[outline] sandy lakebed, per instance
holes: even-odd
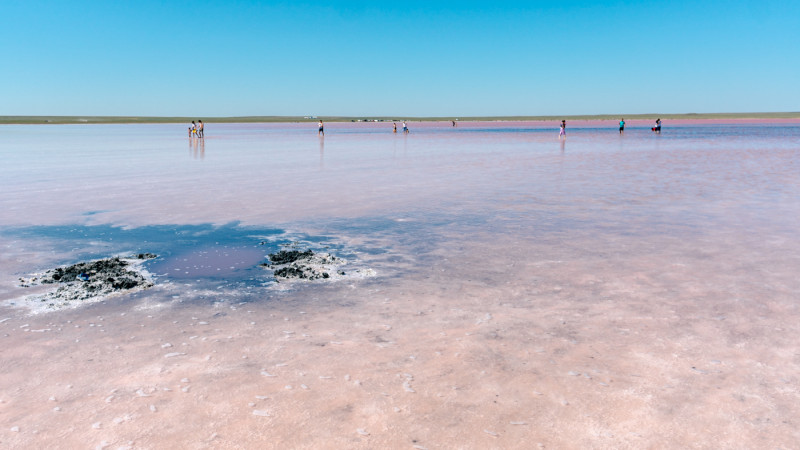
[[[630,121],[622,138],[612,122],[568,123],[566,142],[558,140],[556,123],[492,122],[410,123],[410,135],[392,134],[391,123],[327,123],[325,138],[317,137],[314,124],[207,124],[205,140],[187,139],[183,125],[4,125],[0,127],[0,345],[0,448],[396,448],[400,449],[657,448],[794,448],[800,440],[800,310],[800,181],[800,127],[797,121],[720,121],[664,123],[662,135],[652,134],[649,122]],[[58,267],[140,253],[158,256],[139,262],[153,286],[114,293],[78,307],[33,310],[23,305],[25,296],[44,295],[55,285],[24,283]],[[280,282],[267,256],[283,249],[329,255],[328,278]]]

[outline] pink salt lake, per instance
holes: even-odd
[[[391,123],[326,123],[326,137],[316,137],[316,124],[207,124],[205,140],[188,139],[185,125],[95,125],[1,126],[0,136],[0,448],[429,448],[790,448],[798,443],[800,300],[800,124],[796,121],[665,121],[662,135],[650,133],[651,121],[627,121],[625,136],[618,135],[616,122],[567,122],[567,142],[557,140],[557,123],[409,123],[410,135],[392,134]],[[51,227],[142,229],[148,227],[224,226],[286,231],[287,235],[320,236],[378,275],[369,278],[292,285],[288,290],[211,288],[186,278],[76,309],[35,314],[7,305],[27,292],[17,278],[78,259],[87,249],[116,249],[114,241],[97,238],[79,245],[36,230]],[[236,256],[214,247],[197,254],[236,270]]]

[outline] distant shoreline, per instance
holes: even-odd
[[[209,123],[275,123],[314,122],[321,120],[328,122],[387,122],[407,120],[413,122],[461,121],[465,122],[480,121],[547,121],[574,120],[591,121],[616,120],[621,117],[632,120],[661,118],[665,120],[748,119],[800,119],[800,112],[772,112],[768,113],[696,113],[674,114],[620,114],[544,116],[512,116],[420,117],[398,116],[367,116],[361,117],[339,116],[249,116],[227,117],[162,117],[140,116],[0,116],[0,125],[5,124],[126,124],[141,123],[146,124],[169,123],[187,123],[199,119]]]

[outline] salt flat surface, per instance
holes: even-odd
[[[659,137],[648,130],[650,123],[629,122],[621,138],[614,123],[568,123],[566,142],[558,142],[556,124],[502,123],[410,123],[411,135],[391,134],[391,123],[326,123],[326,137],[317,137],[315,124],[208,124],[205,142],[187,139],[183,125],[0,126],[0,301],[21,296],[18,277],[105,252],[148,251],[158,254],[168,230],[195,230],[196,239],[168,249],[185,277],[79,309],[30,316],[13,307],[0,307],[0,445],[15,448],[95,447],[168,448],[537,448],[791,448],[800,440],[797,424],[800,269],[800,128],[794,121],[668,123]],[[376,271],[378,276],[274,290],[259,285],[207,282],[255,272],[240,266],[257,262],[258,228],[323,244]],[[123,232],[95,232],[109,226],[141,233],[136,249]],[[237,240],[221,241],[214,228]]]

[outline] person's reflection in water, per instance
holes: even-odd
[[[194,159],[204,159],[205,147],[205,143],[204,139],[193,139],[190,143],[190,149],[192,149],[192,155]]]
[[[324,135],[320,135],[319,140],[319,144],[320,164],[320,170],[324,170]]]
[[[565,151],[565,147],[566,141],[565,139],[560,141],[560,149],[562,153]]]

